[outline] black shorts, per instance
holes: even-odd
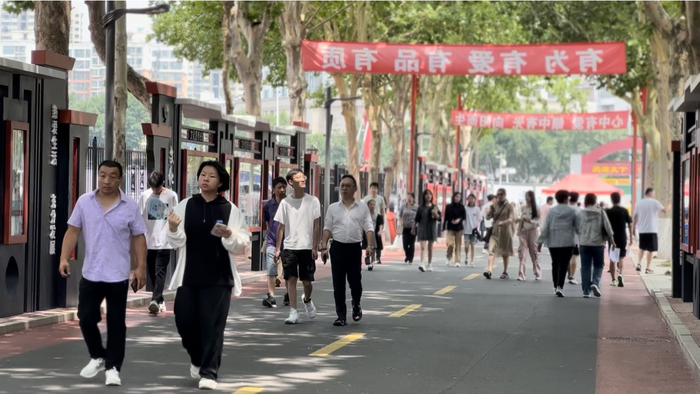
[[[312,250],[287,250],[287,249],[282,252],[281,256],[283,267],[284,280],[288,280],[291,276],[297,278],[303,281],[314,281],[314,275],[316,268],[316,264],[312,257]]]
[[[577,245],[576,244],[573,248],[573,252],[572,256],[578,256],[580,255],[579,246]]]
[[[639,233],[639,249],[643,251],[654,252],[658,252],[658,238],[656,233]]]

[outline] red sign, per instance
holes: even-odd
[[[537,130],[609,130],[624,129],[628,127],[629,111],[619,111],[588,113],[535,114],[497,113],[451,110],[451,124],[458,126],[469,126],[483,128],[510,129]]]
[[[453,75],[561,75],[622,74],[626,73],[625,42],[556,44],[506,45],[452,45],[369,43],[354,42],[312,41],[303,40],[302,45],[302,63],[304,71],[320,71],[340,73],[359,73]]]

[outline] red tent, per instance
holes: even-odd
[[[560,190],[575,191],[582,195],[589,193],[592,193],[598,195],[609,195],[615,192],[623,194],[623,191],[607,183],[595,174],[569,174],[563,179],[542,190],[542,193],[547,194],[553,194]]]

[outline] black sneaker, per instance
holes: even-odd
[[[353,321],[358,322],[362,319],[363,313],[361,306],[359,304],[354,306],[353,307],[353,311],[352,315]]]
[[[268,293],[266,298],[262,301],[263,306],[269,307],[271,308],[276,307],[276,301],[274,297],[273,297]]]
[[[484,272],[483,274],[486,278],[490,280],[492,276],[492,273],[489,271]]]
[[[335,326],[346,326],[347,324],[345,319],[344,319],[339,318],[335,320],[333,324]]]
[[[623,281],[624,279],[622,275],[620,275],[622,274],[618,275],[618,287],[624,287],[624,281]]]
[[[284,298],[284,306],[290,306],[289,294],[285,293]]]

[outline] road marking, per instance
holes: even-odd
[[[353,333],[345,336],[339,340],[332,343],[310,354],[310,356],[315,356],[324,357],[341,348],[355,341],[364,337],[366,335],[363,333]]]
[[[434,295],[443,295],[455,289],[458,286],[446,286],[446,287],[434,293]]]
[[[389,315],[389,317],[401,317],[421,307],[423,305],[419,304],[413,304],[404,308]]]
[[[481,276],[481,274],[475,273],[474,273],[462,279],[465,280],[471,280],[477,277]]]
[[[235,394],[254,394],[262,392],[265,388],[257,387],[244,387],[232,393]]]

